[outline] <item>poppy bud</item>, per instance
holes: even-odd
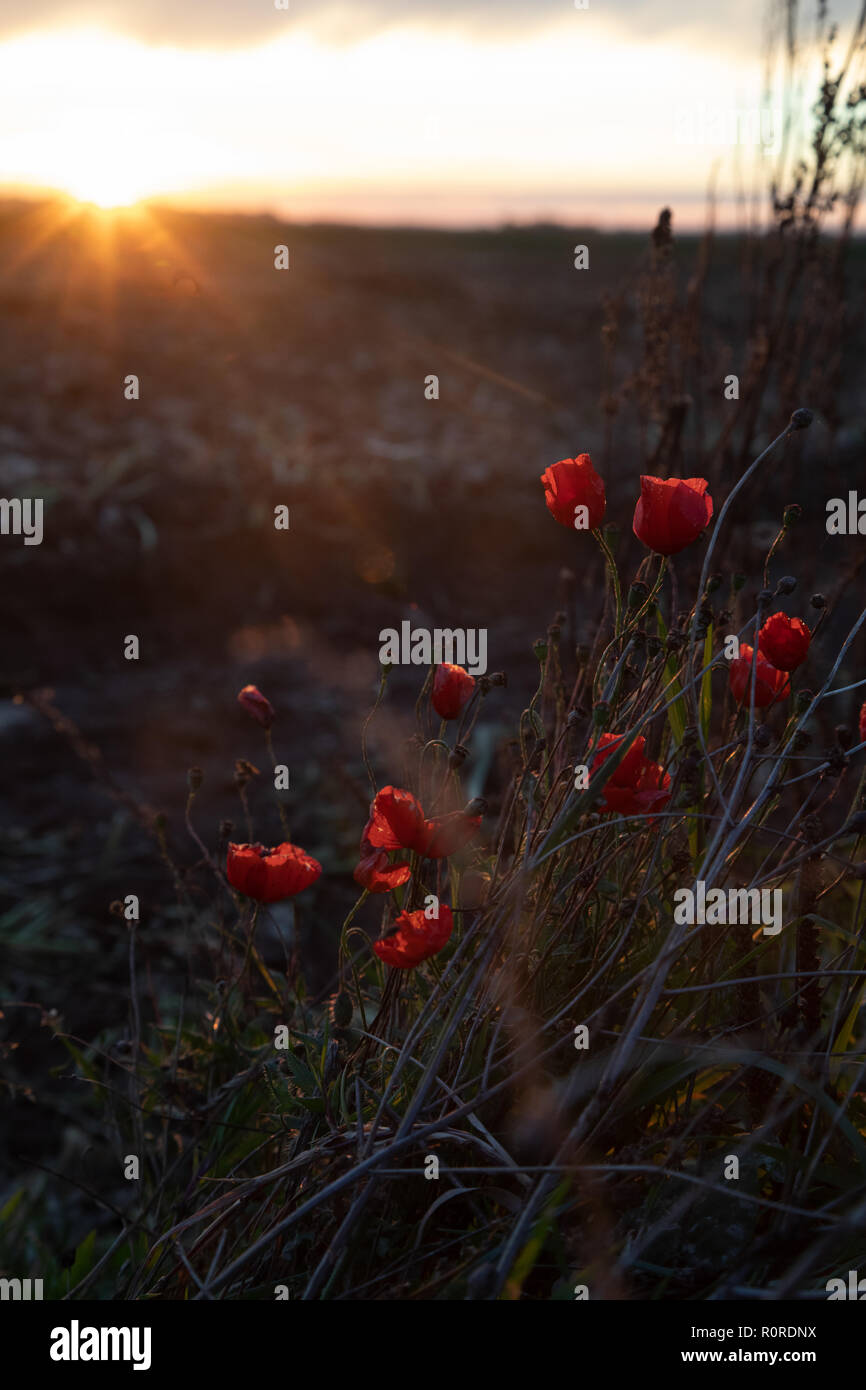
[[[648,586],[641,581],[634,581],[630,587],[628,594],[628,607],[631,609],[639,609],[645,602],[649,592]]]
[[[636,505],[633,522],[633,530],[638,539],[652,551],[667,556],[677,553],[696,540],[705,529],[713,515],[713,501],[707,492],[708,482],[702,478],[679,479],[673,478],[665,480],[650,476],[641,476],[641,495]]]
[[[475,679],[461,666],[446,663],[437,666],[434,678],[431,699],[434,710],[444,720],[456,719],[470,699],[474,691],[476,683]]]
[[[589,454],[582,454],[573,459],[564,459],[548,467],[540,479],[545,489],[545,501],[549,511],[560,524],[570,529],[596,529],[600,527],[605,515],[606,503],[604,482],[593,467]],[[584,507],[586,526],[575,528],[578,507]]]
[[[255,685],[247,685],[239,693],[237,698],[243,709],[265,729],[270,729],[273,721],[275,712],[271,704]]]
[[[464,745],[457,744],[449,755],[448,764],[450,770],[456,770],[463,764],[468,755],[468,751]]]

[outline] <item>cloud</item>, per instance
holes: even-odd
[[[675,32],[724,46],[754,42],[760,31],[761,5],[755,0],[727,0],[723,6],[703,6],[690,0],[589,0],[589,9],[577,13],[573,0],[288,0],[289,10],[278,9],[272,0],[106,0],[0,0],[0,40],[31,31],[73,26],[96,25],[144,42],[202,49],[257,46],[296,27],[334,43],[349,43],[392,26],[414,23],[458,30],[475,38],[495,40],[538,32],[551,25],[568,23],[615,26],[631,39],[663,38]],[[845,23],[859,7],[860,0],[834,0],[833,17]]]
[[[756,7],[755,0],[730,0],[722,7],[701,8],[691,0],[621,0],[578,14],[571,0],[410,0],[298,0],[289,0],[289,11],[277,9],[272,0],[166,0],[27,0],[0,0],[0,38],[62,26],[97,25],[142,41],[205,49],[230,46],[253,46],[284,33],[294,25],[334,42],[351,42],[388,27],[408,22],[456,28],[477,38],[497,39],[535,32],[572,17],[577,24],[596,20],[620,22],[635,37],[658,36],[677,28],[704,28],[729,33],[739,13],[745,21]]]

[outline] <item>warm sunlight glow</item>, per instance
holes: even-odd
[[[224,52],[157,47],[95,29],[32,34],[0,44],[0,185],[10,189],[57,189],[107,208],[162,196],[201,206],[264,208],[291,215],[438,222],[579,215],[617,218],[617,207],[645,203],[653,213],[660,188],[682,215],[691,199],[702,210],[709,163],[735,153],[706,139],[684,143],[677,135],[682,123],[712,132],[712,113],[754,106],[758,66],[669,42],[625,41],[598,23],[576,25],[566,17],[556,29],[514,40],[497,41],[407,27],[371,35],[345,46],[330,46],[299,27],[261,46]]]

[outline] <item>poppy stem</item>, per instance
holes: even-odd
[[[290,841],[291,837],[287,818],[284,807],[275,791],[275,797],[280,818],[281,824],[286,841]],[[277,764],[276,757],[273,745],[271,729],[268,726],[265,730],[265,735],[266,743],[272,767],[276,772]],[[249,821],[249,814],[247,810],[247,817]]]
[[[345,934],[354,917],[369,895],[368,889],[364,889],[356,902],[347,915],[341,927],[338,964],[339,974],[339,987],[343,988],[344,958],[346,945],[345,940]]]
[[[367,749],[367,732],[370,724],[378,709],[384,696],[388,673],[390,669],[383,666],[377,695],[373,707],[369,712],[362,726],[361,735],[361,744],[363,761],[369,778],[372,792],[375,797],[377,788],[375,778],[369,760]]]
[[[593,529],[591,533],[603,554],[614,591],[616,613],[615,622],[615,634],[619,637],[622,626],[622,592],[618,572],[612,550],[600,529]]]

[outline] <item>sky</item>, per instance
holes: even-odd
[[[778,149],[782,111],[762,98],[762,40],[767,17],[761,0],[702,5],[692,0],[587,0],[480,0],[155,0],[0,0],[0,190],[18,195],[55,189],[108,206],[152,197],[194,207],[270,211],[289,218],[459,226],[545,219],[610,226],[645,225],[663,203],[670,203],[681,226],[703,224],[709,175],[715,167],[724,221],[729,193],[752,178],[760,148]],[[856,0],[844,0],[833,12],[844,19]]]

